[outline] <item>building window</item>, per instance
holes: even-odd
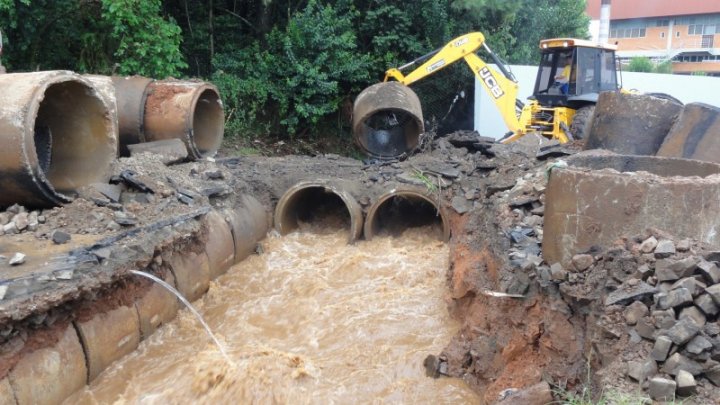
[[[656,22],[656,26],[658,27],[669,26],[669,20],[667,19],[663,19],[661,20],[657,20]]]
[[[680,31],[677,31],[676,33],[676,37],[678,37],[679,39],[680,35]]]
[[[660,35],[661,38],[665,38],[665,32],[661,32]]]
[[[628,28],[624,29],[614,29],[610,30],[609,34],[610,38],[637,38],[646,36],[646,28]]]

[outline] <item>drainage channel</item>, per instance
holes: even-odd
[[[348,227],[330,215],[315,221],[312,228],[302,227],[284,236],[272,235],[262,243],[264,254],[251,256],[211,283],[208,293],[194,304],[226,347],[234,366],[229,364],[209,341],[199,323],[186,311],[141,344],[139,349],[113,365],[88,386],[67,399],[65,403],[106,403],[119,400],[154,404],[190,402],[224,403],[277,402],[285,403],[350,402],[364,401],[469,403],[477,402],[476,394],[460,380],[428,378],[422,362],[427,355],[439,352],[460,326],[450,318],[443,301],[444,275],[448,265],[448,247],[432,234],[432,226],[417,227],[398,238],[382,236],[348,245]],[[323,228],[320,234],[311,231]]]
[[[428,379],[423,364],[424,357],[437,352],[459,330],[442,303],[448,252],[445,242],[449,233],[445,213],[433,196],[421,190],[390,190],[363,209],[352,182],[337,180],[302,181],[288,188],[275,207],[276,231],[259,249],[258,242],[266,236],[270,221],[264,206],[252,196],[240,194],[233,199],[233,209],[206,207],[73,250],[66,261],[47,269],[48,278],[89,273],[85,286],[68,286],[66,293],[55,284],[53,291],[69,296],[83,289],[97,290],[100,282],[112,286],[88,300],[79,295],[64,306],[66,312],[49,330],[34,332],[23,350],[14,354],[0,371],[0,402],[46,404],[92,401],[106,402],[119,399],[161,403],[194,397],[214,402],[242,398],[248,401],[304,399],[307,403],[330,399],[344,402],[369,395],[382,400],[469,401],[476,396],[462,381]],[[219,353],[199,325],[163,287],[127,273],[127,269],[147,271],[175,288],[198,308],[228,352],[230,362]],[[4,305],[23,305],[21,297],[43,293],[43,282],[33,291],[26,288],[34,282],[18,278],[6,284]],[[34,309],[52,314],[53,307]],[[266,381],[275,382],[268,392]],[[16,319],[28,317],[18,312]]]

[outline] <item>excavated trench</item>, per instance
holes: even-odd
[[[510,145],[488,145],[463,133],[435,140],[426,153],[398,161],[369,165],[336,156],[267,158],[241,157],[166,166],[157,156],[145,155],[119,160],[113,172],[134,171],[136,175],[121,187],[122,220],[132,213],[137,222],[117,230],[104,226],[118,210],[80,198],[60,209],[41,211],[46,220],[34,234],[14,234],[12,250],[45,242],[54,229],[67,229],[74,237],[65,250],[48,250],[48,257],[29,257],[34,271],[0,266],[7,278],[0,283],[0,335],[0,400],[10,403],[111,402],[120,399],[153,403],[195,401],[357,402],[359,397],[391,402],[467,402],[542,403],[553,401],[549,383],[568,390],[603,381],[624,381],[627,353],[646,354],[648,342],[632,343],[616,308],[605,308],[604,296],[635,277],[626,255],[637,254],[639,235],[623,239],[627,252],[617,255],[617,241],[604,242],[585,274],[574,263],[559,267],[542,261],[543,218],[562,211],[545,199],[570,176],[586,176],[598,184],[616,179],[623,184],[651,184],[653,193],[676,187],[685,190],[716,184],[718,168],[660,159],[660,168],[678,164],[684,177],[647,173],[654,159],[582,154],[556,167],[535,159],[541,145],[531,140]],[[160,287],[128,274],[129,269],[148,271],[168,281],[199,307],[237,364],[229,366],[186,312]],[[567,197],[601,202],[607,187],[577,188],[564,193]],[[616,204],[625,216],[638,215],[635,193],[619,193]],[[275,232],[267,237],[272,207]],[[598,376],[587,381],[588,365]]]

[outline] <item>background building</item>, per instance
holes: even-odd
[[[690,74],[702,72],[708,75],[720,76],[720,1],[714,0],[612,0],[609,42],[618,44],[618,57],[624,61],[628,61],[633,57],[641,56],[649,58],[656,62],[672,61],[673,74]],[[597,39],[598,33],[601,0],[587,0],[587,13],[592,18],[591,29],[594,39]]]

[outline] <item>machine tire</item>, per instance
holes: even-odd
[[[573,117],[570,127],[570,131],[576,140],[583,140],[587,138],[591,129],[595,106],[596,105],[588,105],[578,109]]]

